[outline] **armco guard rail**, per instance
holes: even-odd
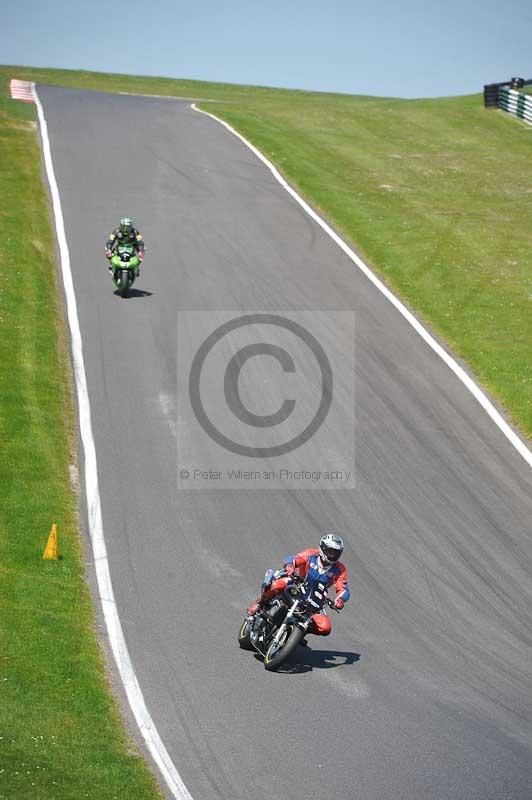
[[[524,86],[532,85],[532,79],[526,80],[522,78],[513,78],[509,81],[484,85],[484,104],[486,108],[499,108],[518,117],[532,125],[532,95],[528,95],[520,91]]]

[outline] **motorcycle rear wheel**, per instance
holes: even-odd
[[[240,648],[251,651],[255,649],[251,643],[250,638],[250,634],[251,620],[245,619],[239,631],[238,638],[238,643]]]
[[[302,629],[295,625],[289,625],[287,628],[287,635],[283,643],[277,646],[272,641],[266,652],[264,659],[264,666],[267,671],[274,671],[290,656],[300,642],[303,637],[304,633]]]

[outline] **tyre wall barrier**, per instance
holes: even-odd
[[[528,95],[518,91],[505,87],[501,87],[499,94],[498,106],[503,110],[513,114],[532,125],[532,95]]]
[[[486,108],[499,108],[518,117],[528,123],[532,125],[532,95],[525,94],[522,90],[524,86],[532,85],[532,79],[528,80],[521,78],[513,78],[509,81],[484,85],[484,104]]]

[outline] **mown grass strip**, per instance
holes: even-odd
[[[203,107],[230,123],[278,165],[288,179],[355,244],[368,262],[435,332],[445,339],[527,436],[532,436],[532,271],[531,266],[532,228],[527,222],[532,206],[532,128],[499,110],[484,110],[481,95],[430,100],[402,100],[293,91],[182,80],[28,68],[3,68],[8,76],[82,88],[208,98],[213,101]]]
[[[6,75],[0,75],[0,691],[0,798],[42,800],[74,798],[155,798],[160,796],[149,769],[127,736],[108,687],[93,618],[93,607],[84,574],[77,518],[75,442],[70,369],[62,307],[58,296],[54,245],[47,199],[44,191],[35,122],[35,108],[9,99]],[[52,521],[59,524],[60,561],[41,560]]]

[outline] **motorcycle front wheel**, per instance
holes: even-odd
[[[300,642],[303,637],[304,633],[302,629],[295,625],[288,625],[285,630],[281,640],[277,643],[273,641],[269,646],[264,657],[264,666],[267,671],[275,671],[291,654]]]
[[[130,277],[129,270],[122,269],[120,276],[120,289],[121,297],[126,297],[130,284]]]
[[[255,649],[251,643],[250,638],[250,630],[252,621],[248,619],[245,619],[239,631],[238,638],[238,643],[241,648],[247,650],[253,651]]]

